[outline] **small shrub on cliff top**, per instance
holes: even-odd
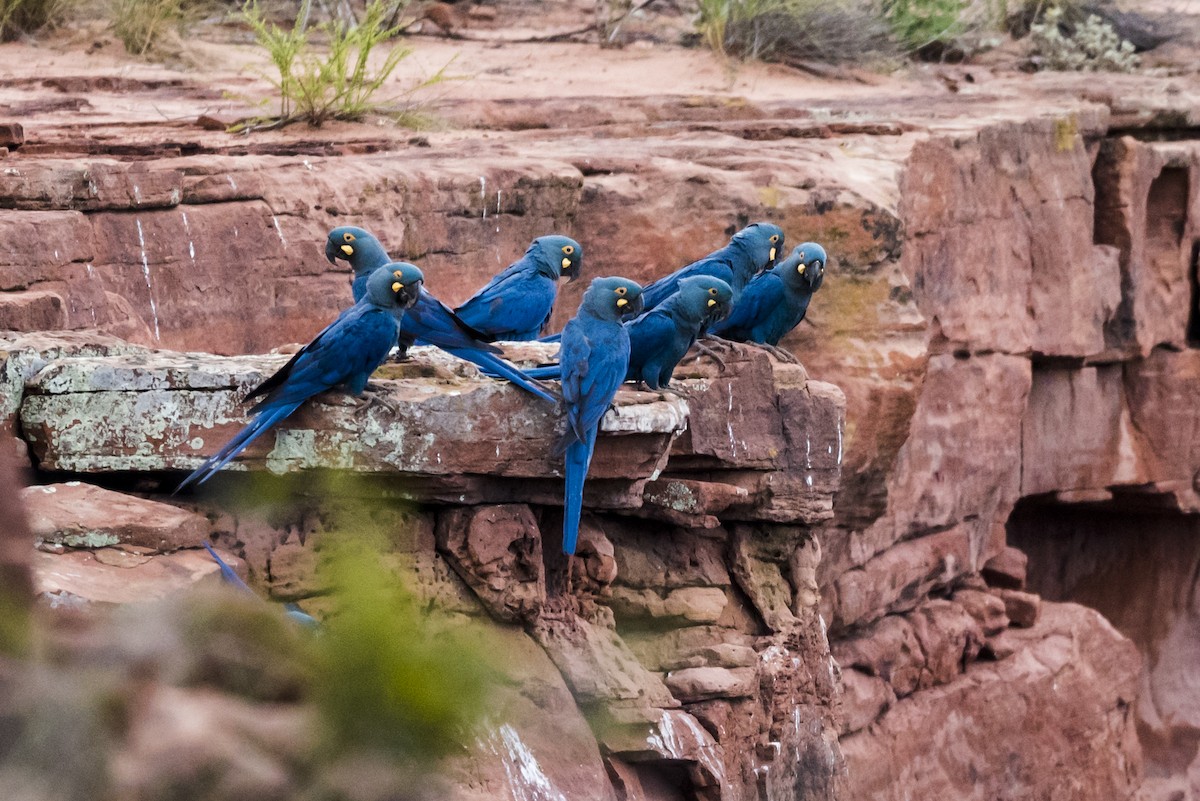
[[[367,6],[362,20],[353,26],[342,21],[331,21],[310,28],[305,26],[302,15],[290,29],[281,28],[268,20],[255,1],[243,9],[243,19],[249,24],[257,40],[269,53],[279,78],[269,78],[279,93],[280,103],[278,116],[260,118],[241,125],[237,129],[274,127],[302,121],[316,127],[330,120],[358,120],[369,114],[378,114],[411,124],[415,116],[410,104],[395,105],[396,98],[381,100],[376,96],[402,60],[411,54],[410,48],[395,45],[373,70],[369,62],[373,51],[400,32],[404,26],[388,24],[398,16],[398,9],[379,0],[372,0]],[[407,94],[445,79],[442,70],[409,90]],[[322,53],[313,40],[313,32],[324,34],[329,41]]]
[[[1047,10],[1041,22],[1031,25],[1031,33],[1036,54],[1035,63],[1047,69],[1056,70],[1095,71],[1099,70],[1128,72],[1137,68],[1139,61],[1133,44],[1120,38],[1111,25],[1092,15],[1074,26],[1065,24],[1063,7],[1055,6]]]
[[[906,52],[915,53],[934,45],[949,43],[963,32],[962,15],[966,6],[965,0],[884,0],[884,12],[900,44]]]

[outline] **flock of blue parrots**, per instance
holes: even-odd
[[[502,271],[470,299],[453,310],[425,290],[423,272],[414,264],[392,261],[378,239],[360,227],[337,227],[328,234],[325,251],[330,262],[346,261],[353,270],[353,304],[246,398],[262,398],[250,409],[250,424],[179,484],[179,489],[204,482],[259,437],[313,396],[336,387],[356,396],[368,389],[368,379],[398,344],[401,359],[412,345],[433,345],[479,366],[487,375],[508,380],[545,401],[563,406],[567,425],[556,452],[564,458],[565,481],[563,551],[575,553],[585,480],[600,424],[622,382],[635,381],[655,390],[667,387],[676,366],[701,335],[773,347],[804,318],[812,295],[822,284],[828,256],[820,244],[804,242],[783,259],[784,231],[772,224],[759,221],[738,232],[726,246],[644,287],[623,277],[596,277],[585,292],[579,309],[560,334],[543,339],[560,342],[559,364],[525,371],[505,360],[495,342],[535,340],[542,336],[554,309],[559,279],[576,280],[582,268],[583,247],[569,236],[553,235],[535,239],[522,258]],[[546,383],[546,379],[560,381],[561,397]]]

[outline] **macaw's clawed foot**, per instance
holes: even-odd
[[[719,340],[711,338],[705,338],[694,343],[694,347],[697,352],[696,360],[706,356],[712,359],[717,364],[720,373],[726,372],[727,366],[723,358],[716,352],[716,348],[721,348],[716,343],[726,344],[724,340]],[[705,343],[707,342],[713,343],[713,347]]]
[[[779,347],[763,343],[757,346],[765,350],[781,362],[792,364],[798,364],[800,363],[793,354]]]
[[[360,419],[366,416],[372,408],[381,407],[385,408],[394,415],[398,412],[398,408],[383,397],[384,388],[369,383],[360,398],[360,403],[354,413]]]
[[[660,391],[666,394],[672,394],[685,400],[690,401],[697,399],[699,397],[699,393],[695,388],[673,383],[673,384],[663,386]]]
[[[398,364],[408,362],[411,358],[408,347],[396,347],[398,348],[393,348],[388,357],[387,361],[391,363],[396,363]]]

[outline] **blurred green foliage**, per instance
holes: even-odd
[[[436,758],[471,740],[471,726],[485,710],[490,671],[486,667],[490,659],[482,632],[473,624],[452,621],[424,608],[381,563],[379,550],[368,542],[342,539],[325,549],[320,570],[331,589],[332,610],[315,641],[313,696],[321,713],[327,739],[333,749],[374,748],[422,761]]]

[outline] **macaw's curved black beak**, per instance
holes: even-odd
[[[635,297],[633,298],[625,309],[625,314],[631,316],[636,316],[640,314],[644,311],[644,298],[640,293]]]
[[[820,262],[816,262],[809,270],[808,279],[811,290],[815,292],[822,285],[825,269],[825,265]]]
[[[325,248],[325,254],[328,261],[332,264],[336,264],[336,261],[339,255],[339,251],[335,243],[332,239],[328,239]]]
[[[422,289],[423,281],[417,281],[404,285],[398,294],[397,301],[400,308],[407,309],[413,306],[416,302]]]
[[[564,257],[560,273],[562,277],[566,278],[568,283],[572,283],[580,277],[582,265],[581,257],[578,256],[574,257]]]
[[[727,318],[732,310],[732,303],[728,301],[713,300],[709,302],[713,304],[708,308],[706,316],[706,323],[713,324],[722,321]]]

